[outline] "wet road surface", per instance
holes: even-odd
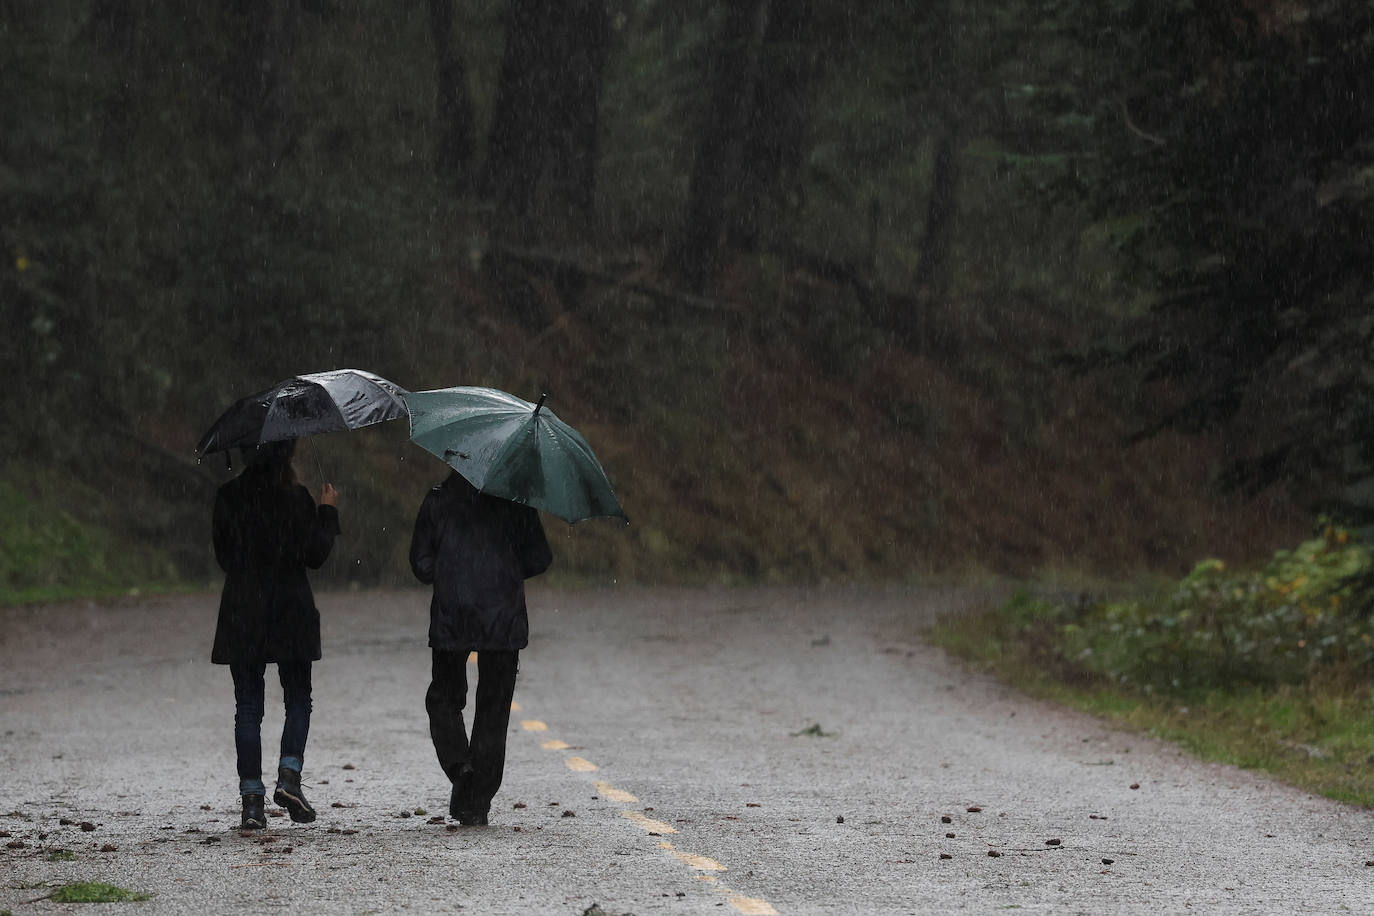
[[[980,599],[969,590],[854,589],[531,590],[532,644],[522,657],[505,777],[487,828],[461,828],[447,820],[447,786],[432,755],[423,705],[430,660],[424,642],[428,597],[424,591],[321,593],[326,658],[315,667],[315,707],[304,784],[321,817],[309,826],[274,817],[266,833],[239,833],[229,672],[207,662],[217,598],[194,595],[0,610],[0,908],[17,914],[81,910],[44,899],[61,883],[98,880],[154,895],[138,913],[201,912],[583,914],[595,905],[605,914],[980,913],[1010,909],[1059,913],[1262,913],[1374,911],[1372,816],[1227,767],[1197,763],[1173,748],[1012,693],[921,644],[921,626]],[[264,747],[269,766],[281,723],[280,690],[269,671]]]

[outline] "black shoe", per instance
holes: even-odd
[[[468,789],[468,784],[473,775],[474,770],[470,763],[463,763],[451,778],[453,784],[449,806],[450,817],[461,822],[472,813],[473,805]]]
[[[300,773],[285,767],[280,767],[278,780],[273,797],[274,802],[287,810],[292,821],[300,823],[310,823],[316,819],[316,813],[304,796],[300,782]]]
[[[266,829],[266,818],[264,808],[264,796],[260,794],[242,796],[242,806],[241,829]]]
[[[488,826],[488,812],[484,811],[458,811],[460,812],[450,814],[463,826]]]

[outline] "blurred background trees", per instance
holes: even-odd
[[[1162,549],[1166,520],[1116,519],[1135,547],[1103,553],[1089,523],[1076,535],[1049,478],[1014,519],[978,512],[953,468],[1032,467],[1082,477],[1084,462],[1154,469],[1160,454],[1118,447],[1126,435],[1178,428],[1210,435],[1190,495],[1209,477],[1257,492],[1279,483],[1306,505],[1357,509],[1371,469],[1368,254],[1374,17],[1365,3],[1276,0],[988,0],[926,3],[747,0],[429,0],[425,5],[297,0],[166,5],[147,0],[57,0],[48,4],[0,3],[0,34],[11,101],[0,115],[0,299],[5,331],[0,350],[19,387],[3,400],[4,464],[26,499],[167,552],[172,578],[208,574],[201,519],[217,470],[193,465],[189,446],[228,401],[297,372],[361,365],[415,388],[490,383],[532,396],[544,384],[609,443],[639,525],[623,546],[583,529],[566,552],[586,574],[901,575],[915,564],[963,561],[1034,565],[1087,551],[1083,563],[1170,564],[1215,530],[1200,522]],[[365,582],[391,574],[390,550],[434,467],[399,470],[404,437],[344,443],[362,524],[355,574]],[[782,404],[821,405],[834,392],[834,409],[793,430]],[[1054,366],[1073,352],[1095,398]],[[1088,412],[1105,431],[1091,441],[1065,423]],[[892,455],[848,441],[850,424]],[[777,404],[735,411],[764,390]],[[857,500],[866,519],[834,523]],[[859,474],[855,454],[889,468]],[[141,482],[121,490],[91,477]]]
[[[1170,389],[1158,402],[1157,423],[1196,431],[1229,423],[1236,433],[1234,459],[1223,475],[1228,483],[1254,489],[1278,481],[1300,489],[1304,497],[1362,516],[1369,503],[1359,489],[1371,477],[1372,331],[1368,252],[1374,171],[1374,115],[1362,101],[1374,87],[1374,9],[1363,3],[1107,3],[1085,10],[1060,7],[1094,62],[1071,108],[1084,120],[1115,121],[1126,129],[1110,142],[1099,136],[1085,147],[1083,191],[1098,218],[1115,219],[1121,257],[1151,298],[1152,314],[1133,335],[1122,356]]]

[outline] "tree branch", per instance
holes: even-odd
[[[1123,99],[1118,98],[1116,101],[1121,112],[1125,126],[1135,135],[1155,145],[1160,146],[1166,145],[1167,141],[1159,136],[1148,133],[1137,126],[1132,119],[1125,102]]]

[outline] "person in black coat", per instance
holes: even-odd
[[[492,799],[502,783],[508,722],[518,668],[519,651],[527,646],[529,627],[523,580],[546,571],[553,559],[536,509],[481,493],[456,472],[426,495],[416,519],[409,557],[413,573],[421,582],[433,585],[428,642],[432,650],[432,680],[425,699],[431,734],[440,766],[451,782],[450,815],[464,825],[486,825]],[[468,689],[466,663],[471,652],[477,653],[478,680],[471,738],[466,735],[463,714]]]
[[[219,487],[211,524],[216,558],[225,574],[211,661],[229,666],[235,691],[235,740],[242,806],[241,826],[252,829],[266,827],[261,755],[261,723],[264,712],[266,665],[276,662],[284,696],[285,716],[274,801],[287,809],[293,821],[310,823],[316,815],[299,786],[312,705],[311,663],[321,658],[320,618],[305,570],[318,568],[326,561],[339,530],[337,493],[331,484],[323,484],[318,508],[307,489],[297,483],[291,463],[294,439],[243,450],[247,466],[239,476]]]

